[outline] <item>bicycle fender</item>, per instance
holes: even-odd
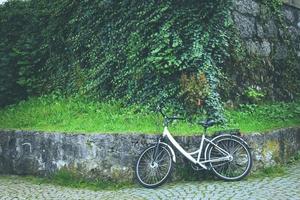
[[[159,143],[165,145],[166,145],[170,151],[172,155],[172,159],[175,164],[176,162],[176,156],[174,151],[171,146],[166,143],[162,142]]]
[[[240,140],[246,145],[249,147],[248,143],[241,137],[235,135],[229,134],[223,134],[225,135],[220,135],[214,138],[213,139],[212,141],[223,136],[228,137],[230,137],[235,138]]]
[[[242,138],[235,135],[227,134],[222,134],[224,135],[220,135],[212,139],[211,142],[213,142],[217,139],[221,138],[222,137],[230,137],[235,138],[240,140],[249,148],[250,148],[247,142],[243,139]],[[206,161],[207,158],[207,153],[208,149],[211,145],[210,143],[206,146],[204,154],[205,158]]]

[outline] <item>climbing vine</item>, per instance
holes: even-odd
[[[223,107],[220,93],[224,99],[232,99],[236,90],[239,94],[239,84],[234,86],[230,81],[233,74],[245,72],[245,63],[249,58],[234,27],[231,15],[232,1],[214,0],[192,0],[140,1],[136,0],[120,1],[96,1],[88,0],[84,1],[64,0],[59,2],[55,1],[38,0],[22,1],[14,0],[0,6],[0,68],[1,72],[0,99],[0,106],[9,104],[30,96],[36,96],[53,92],[63,95],[82,95],[101,100],[118,99],[126,105],[135,103],[154,109],[159,102],[167,99],[171,102],[171,106],[185,108],[185,102],[181,91],[180,78],[185,73],[188,77],[204,75],[209,87],[205,100],[204,109],[212,117],[224,122]],[[277,0],[263,0],[274,4],[273,9],[278,10]],[[257,68],[248,71],[254,72]]]
[[[205,74],[210,90],[205,104],[211,115],[223,121],[222,104],[217,90],[219,86],[219,78],[222,74],[220,68],[227,54],[226,50],[228,43],[227,31],[230,24],[228,20],[230,11],[231,1],[198,1],[194,0],[142,1],[87,1],[81,2],[69,0],[65,0],[61,3],[51,2],[43,0],[32,0],[27,2],[13,1],[1,6],[2,12],[1,20],[2,39],[0,45],[7,46],[10,36],[6,31],[17,26],[16,22],[5,23],[5,20],[16,17],[16,13],[9,13],[12,8],[22,17],[26,17],[27,21],[23,25],[22,31],[16,32],[17,38],[9,44],[10,54],[5,54],[5,49],[1,46],[2,60],[20,60],[12,67],[19,72],[14,83],[24,90],[25,96],[38,95],[55,91],[68,95],[75,94],[85,95],[100,99],[121,99],[126,104],[137,103],[152,107],[164,99],[172,99],[172,105],[184,104],[180,100],[180,78],[182,74],[194,75]],[[39,19],[47,19],[48,23]],[[26,3],[25,7],[19,6]],[[9,90],[6,85],[4,90]]]

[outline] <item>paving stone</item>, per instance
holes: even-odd
[[[110,200],[114,199],[121,200],[171,200],[184,199],[189,200],[210,199],[214,200],[221,199],[244,200],[242,199],[269,200],[280,199],[284,200],[289,199],[296,200],[300,200],[300,162],[287,170],[287,174],[281,177],[257,179],[248,179],[241,181],[234,182],[214,181],[206,181],[178,183],[168,183],[156,189],[147,189],[137,186],[133,188],[123,189],[115,191],[93,191],[85,189],[76,189],[52,185],[50,184],[34,184],[16,176],[0,176],[0,200],[25,199],[35,200],[50,199],[58,200],[65,199],[78,200],[93,199]]]

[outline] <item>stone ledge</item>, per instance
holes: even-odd
[[[287,5],[295,7],[300,9],[300,0],[283,0],[283,2]]]
[[[63,168],[74,171],[88,178],[119,181],[132,181],[134,177],[134,169],[135,163],[141,151],[152,143],[156,141],[157,135],[133,134],[93,134],[95,135],[83,134],[51,133],[28,131],[0,131],[0,173],[5,174],[34,175],[48,176]],[[300,128],[286,128],[264,133],[255,133],[242,136],[250,145],[254,159],[254,170],[267,166],[284,163],[300,149]],[[177,160],[174,177],[177,179],[182,179],[186,178],[187,174],[195,174],[190,167],[190,163],[185,160],[178,152],[176,152]],[[200,135],[195,136],[178,136],[174,138],[187,150],[191,151],[199,147],[201,139]],[[195,172],[198,176],[202,173]]]

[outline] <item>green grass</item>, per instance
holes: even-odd
[[[143,110],[136,106],[126,107],[117,102],[108,102],[104,103],[89,101],[78,98],[56,98],[52,96],[47,97],[33,98],[5,108],[0,110],[0,129],[19,129],[24,130],[47,131],[77,132],[92,133],[98,132],[105,133],[141,133],[154,134],[162,132],[162,118],[160,114]],[[285,127],[300,126],[300,100],[290,103],[283,103],[267,104],[258,106],[252,105],[245,105],[235,110],[226,110],[226,115],[229,122],[226,129],[239,129],[244,133],[265,131]],[[203,132],[202,128],[198,125],[189,123],[185,121],[180,121],[170,126],[170,131],[176,135],[191,135]],[[224,129],[220,127],[210,128],[210,132]]]
[[[49,184],[56,185],[64,187],[87,189],[95,191],[104,190],[117,190],[127,188],[132,188],[138,186],[132,182],[125,182],[121,183],[110,181],[108,181],[89,179],[82,177],[77,173],[66,169],[62,169],[53,175],[48,177],[21,176],[17,177],[27,181],[28,181],[34,184]],[[255,172],[246,177],[246,180],[250,179],[259,179],[268,177],[269,178],[279,177],[283,176],[287,174],[287,168],[300,161],[299,160],[300,152],[299,152],[294,160],[287,165],[277,165],[266,167]],[[168,184],[171,185],[175,185],[179,183],[193,182],[201,180],[205,180],[207,182],[213,182],[220,179],[215,178],[212,173],[208,173],[207,171],[201,171],[201,173],[194,171],[188,167],[184,167],[180,169],[184,171],[181,175],[182,181],[173,181]],[[9,178],[5,176],[0,177],[2,179]]]
[[[65,187],[77,188],[81,188],[93,190],[95,191],[100,190],[116,190],[124,188],[130,188],[134,186],[134,183],[125,182],[121,183],[114,182],[110,181],[96,180],[92,179],[90,180],[80,176],[74,172],[68,170],[62,169],[55,174],[49,177],[40,177],[26,176],[22,177],[22,178],[35,184],[50,184],[57,185]]]
[[[277,165],[273,165],[275,166],[266,167],[255,172],[250,175],[249,178],[257,178],[274,177],[278,177],[282,176],[286,174],[286,167],[288,166]]]

